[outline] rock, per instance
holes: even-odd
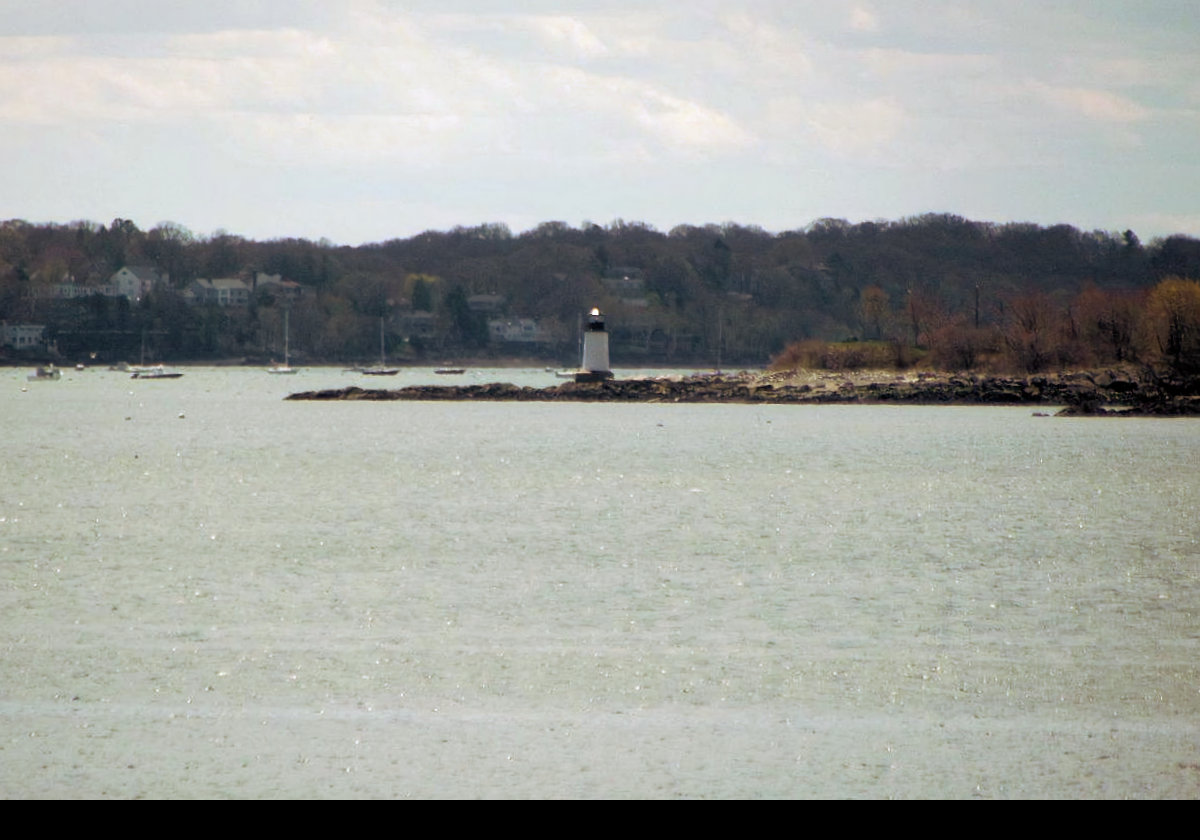
[[[1161,393],[1120,377],[1077,374],[1025,378],[993,377],[938,376],[923,373],[913,377],[853,381],[840,376],[835,379],[818,375],[819,382],[794,384],[777,375],[742,374],[582,382],[568,381],[546,388],[521,387],[506,382],[456,386],[411,386],[394,390],[348,388],[296,393],[285,398],[290,400],[548,401],[815,404],[877,403],[927,405],[1068,405],[1061,414],[1072,416],[1098,416],[1106,414],[1175,415],[1200,415],[1200,397],[1189,396],[1164,398]]]

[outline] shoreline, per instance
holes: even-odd
[[[699,375],[680,378],[628,379],[586,383],[570,381],[547,387],[518,386],[508,383],[457,385],[416,385],[393,389],[368,389],[355,386],[289,394],[287,401],[432,401],[601,402],[775,404],[970,405],[1064,407],[1056,414],[1074,416],[1200,416],[1200,397],[1190,395],[1166,397],[1122,372],[1100,371],[1019,377],[865,372],[790,371],[784,372]]]

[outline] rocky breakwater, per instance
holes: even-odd
[[[453,386],[420,385],[388,390],[353,387],[290,394],[287,400],[460,401],[721,403],[975,405],[1061,406],[1065,414],[1200,414],[1200,403],[1195,396],[1169,400],[1128,376],[1114,372],[1063,374],[1024,377],[863,374],[844,375],[821,372],[783,372],[620,380],[586,383],[567,382],[542,388],[496,383]]]

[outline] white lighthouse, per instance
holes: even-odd
[[[583,337],[582,360],[580,370],[575,377],[576,382],[594,382],[612,378],[613,374],[609,366],[609,337],[606,331],[604,317],[598,308],[593,308],[589,314],[588,321]]]

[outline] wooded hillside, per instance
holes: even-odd
[[[859,223],[824,218],[802,229],[776,233],[737,224],[680,226],[664,233],[640,222],[615,221],[605,226],[548,222],[517,235],[501,224],[462,227],[357,247],[292,238],[258,242],[223,232],[200,238],[174,223],[143,230],[127,219],[54,225],[12,220],[0,223],[0,320],[43,324],[62,357],[130,358],[148,334],[156,356],[168,360],[267,356],[280,352],[282,300],[253,286],[253,277],[270,274],[300,284],[302,292],[290,305],[290,345],[307,361],[343,361],[377,354],[380,317],[398,359],[520,356],[574,362],[579,314],[596,305],[607,312],[615,364],[763,365],[787,349],[799,359],[799,342],[879,342],[945,366],[967,368],[1000,355],[1026,369],[1129,359],[1149,346],[1139,334],[1149,291],[1166,278],[1200,278],[1200,240],[1179,235],[1143,244],[1134,233],[1084,232],[1067,225],[996,224],[934,214],[907,219]],[[62,284],[98,290],[120,267],[148,265],[168,279],[137,299],[98,293],[63,298]],[[194,280],[230,277],[246,279],[254,291],[244,307],[199,302],[187,291]],[[495,324],[507,318],[536,321],[536,339],[523,344],[500,339]]]

